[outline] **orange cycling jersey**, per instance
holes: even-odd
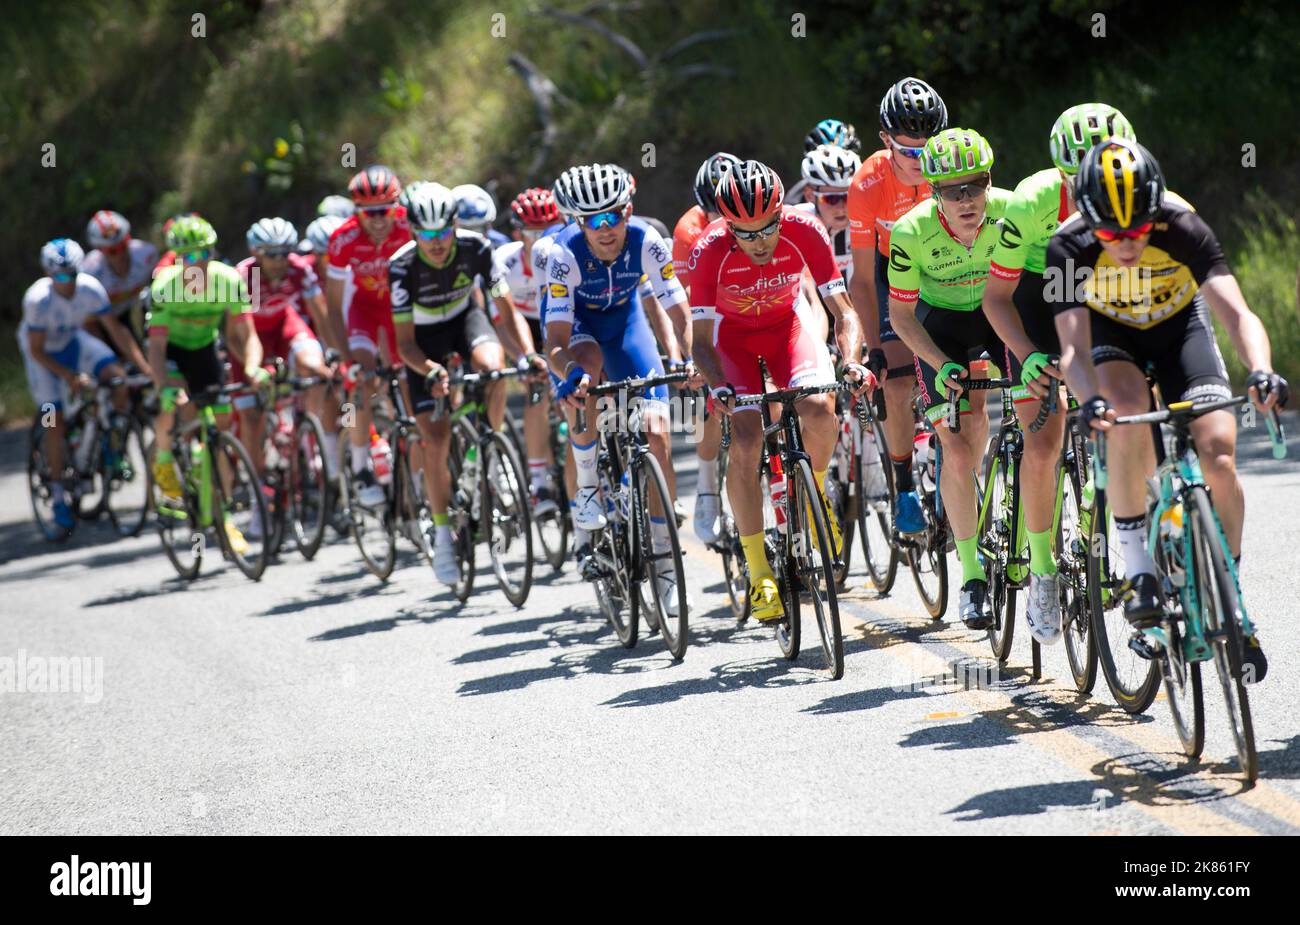
[[[689,287],[689,261],[692,249],[709,222],[706,213],[697,204],[683,214],[676,224],[673,235],[673,266],[675,274],[683,287]]]
[[[880,255],[888,257],[890,232],[895,222],[917,204],[930,198],[928,185],[909,186],[899,180],[893,168],[892,151],[881,149],[869,156],[855,174],[849,189],[848,202],[852,248],[856,250],[870,248],[874,240]]]

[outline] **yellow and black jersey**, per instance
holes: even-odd
[[[1044,295],[1055,314],[1085,306],[1124,325],[1139,329],[1151,328],[1188,307],[1207,279],[1230,272],[1222,249],[1212,230],[1187,202],[1172,192],[1165,192],[1150,237],[1137,266],[1128,269],[1115,264],[1077,213],[1060,226],[1048,245]]]

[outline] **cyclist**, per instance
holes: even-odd
[[[916,354],[916,373],[926,414],[938,434],[944,456],[939,488],[962,568],[959,615],[969,629],[986,629],[992,622],[986,573],[978,552],[978,514],[973,474],[982,464],[989,424],[982,392],[974,392],[969,400],[953,394],[952,376],[967,377],[970,362],[985,352],[1005,369],[1005,349],[979,308],[989,263],[1000,232],[999,223],[1012,194],[991,185],[992,149],[984,138],[972,130],[955,128],[940,132],[926,142],[920,165],[934,197],[910,209],[891,229],[889,267],[889,316],[902,341]],[[958,412],[970,418],[956,434],[943,423],[953,400],[959,401]]]
[[[310,259],[293,252],[298,242],[297,230],[284,218],[263,218],[248,228],[246,239],[251,255],[236,266],[250,294],[253,323],[262,346],[264,363],[278,357],[286,363],[291,375],[330,378],[320,343],[312,330],[327,331],[325,302]],[[239,414],[240,432],[259,476],[264,474],[263,442],[265,418],[258,407],[257,394],[236,397],[234,405]],[[325,414],[325,385],[319,384],[306,391],[306,408],[328,427],[329,421]],[[324,453],[328,475],[333,476],[337,460],[337,431],[325,433]],[[239,366],[234,367],[234,382],[248,382]],[[310,315],[313,324],[309,326],[302,314]]]
[[[694,247],[689,262],[693,327],[693,358],[711,388],[717,406],[733,418],[727,488],[749,571],[752,613],[761,623],[781,619],[784,611],[764,545],[759,468],[763,425],[754,405],[733,414],[735,399],[765,392],[756,358],[762,357],[777,389],[833,383],[835,374],[824,338],[816,333],[813,309],[803,297],[801,281],[807,270],[836,320],[837,341],[844,357],[860,356],[861,332],[823,225],[807,213],[783,206],[784,186],[772,168],[751,159],[724,172],[714,194],[721,217],[706,228]],[[837,436],[833,394],[806,397],[799,405],[800,420],[818,487],[822,487]],[[848,377],[868,385],[872,379],[862,366],[850,361],[846,367]],[[838,524],[831,523],[837,549],[840,541]]]
[[[1096,143],[1114,135],[1133,138],[1132,127],[1119,111],[1105,103],[1087,103],[1069,108],[1055,121],[1048,140],[1054,167],[1030,175],[1018,185],[1004,217],[983,294],[983,311],[1009,352],[1009,377],[1022,383],[1014,398],[1024,440],[1020,482],[1030,554],[1030,580],[1026,619],[1032,636],[1043,644],[1055,644],[1062,631],[1056,562],[1052,552],[1055,472],[1063,441],[1065,414],[1054,414],[1037,433],[1028,426],[1039,414],[1039,401],[1062,376],[1049,360],[1061,352],[1051,312],[1044,297],[1044,271],[1047,243],[1061,222],[1075,211],[1071,181],[1084,154]]]
[[[84,328],[91,317],[99,320],[119,350],[142,371],[149,370],[139,347],[123,324],[114,316],[108,295],[98,280],[83,271],[84,252],[78,243],[68,238],[56,238],[43,245],[40,258],[45,275],[28,287],[23,298],[23,316],[16,334],[23,359],[29,389],[40,415],[51,409],[55,412],[44,448],[51,473],[59,476],[66,470],[64,405],[70,394],[97,382],[125,374],[114,351]],[[51,485],[52,511],[57,525],[71,531],[75,522],[65,496],[64,484],[60,476]],[[118,413],[128,411],[128,393],[124,385],[113,390],[112,405]]]
[[[809,152],[821,145],[831,145],[841,147],[854,152],[860,151],[861,141],[853,126],[834,118],[820,120],[805,137],[803,142],[804,152]],[[794,204],[806,201],[804,191],[808,183],[806,179],[802,178],[786,191],[786,204]]]
[[[390,305],[388,259],[412,240],[405,209],[397,202],[402,186],[390,168],[375,164],[357,173],[349,183],[349,195],[358,210],[332,233],[329,246],[326,297],[330,321],[340,342],[343,336],[340,327],[345,320],[349,361],[365,373],[373,372],[382,347],[387,363],[399,362]],[[359,486],[358,497],[361,503],[372,508],[383,503],[385,495],[374,474],[369,443],[371,420],[369,401],[377,394],[379,386],[375,380],[368,380],[355,404],[355,425],[350,432],[350,463]],[[349,289],[351,298],[344,302]]]
[[[176,214],[170,217],[163,222],[161,229],[164,242],[172,226],[177,220],[187,217],[200,217],[198,212],[190,211]],[[177,261],[178,256],[174,250],[169,248],[160,255],[154,270],[156,276],[157,270],[175,265]],[[217,256],[214,249],[213,256]]]
[[[88,223],[86,231],[87,241],[93,249],[86,257],[81,270],[96,278],[107,292],[114,315],[121,319],[129,314],[131,326],[138,339],[143,340],[143,314],[140,310],[140,297],[148,289],[159,254],[152,243],[131,237],[131,224],[120,213],[102,210],[95,213]]]
[[[847,204],[848,190],[856,173],[861,168],[861,159],[856,153],[837,145],[820,145],[805,154],[801,166],[804,202],[793,207],[817,216],[830,236],[837,267],[847,283],[851,281],[853,270],[853,259],[850,246],[850,230]],[[830,332],[831,314],[826,308],[820,318],[814,313],[824,339],[828,338]],[[820,304],[820,299],[814,300],[812,287],[805,276],[805,298],[813,305]]]
[[[559,233],[549,251],[545,319],[547,350],[557,397],[575,408],[587,403],[587,429],[581,430],[570,420],[570,445],[575,462],[574,527],[587,531],[600,530],[607,524],[598,486],[597,407],[586,391],[601,367],[610,380],[663,375],[664,371],[654,337],[637,296],[644,276],[666,311],[682,310],[686,297],[675,276],[667,243],[650,226],[632,215],[632,180],[626,170],[610,163],[572,167],[557,180],[557,200],[578,220]],[[642,406],[650,448],[663,468],[671,496],[675,497],[675,477],[670,456],[668,388],[659,386],[648,391]],[[652,542],[660,551],[669,545],[667,518],[672,512],[650,511]],[[669,563],[657,577],[670,614],[678,615],[674,574]],[[674,337],[670,326],[665,336]]]
[[[489,241],[493,250],[510,242],[509,238],[491,226],[497,218],[497,207],[494,199],[485,189],[473,184],[463,184],[452,188],[451,192],[457,198],[459,205],[457,216],[459,226],[465,229],[485,236]]]
[[[713,196],[723,171],[743,163],[735,155],[725,152],[717,152],[705,160],[697,171],[693,186],[696,203],[679,218],[673,233],[673,264],[675,275],[690,297],[689,260],[693,248],[706,227],[721,216]],[[718,473],[718,458],[722,434],[721,417],[712,413],[705,419],[703,434],[696,446],[697,460],[697,487],[692,527],[698,539],[705,544],[717,542],[722,528]],[[711,396],[707,403],[712,411]]]
[[[311,258],[314,271],[318,280],[327,278],[328,268],[328,252],[329,240],[334,231],[344,223],[344,218],[333,215],[322,215],[308,225],[298,246],[298,254]],[[327,342],[337,335],[328,318],[319,330],[319,335],[326,338]],[[331,345],[342,352],[346,347],[346,339],[340,343]]]
[[[1248,393],[1262,412],[1287,403],[1290,387],[1272,368],[1269,336],[1258,317],[1249,309],[1212,230],[1185,200],[1166,190],[1165,179],[1155,158],[1137,141],[1114,137],[1089,149],[1078,169],[1074,189],[1080,213],[1064,222],[1048,246],[1047,278],[1070,281],[1052,303],[1061,344],[1062,368],[1075,394],[1089,396],[1081,408],[1082,421],[1101,431],[1110,430],[1114,416],[1146,412],[1152,405],[1145,371],[1152,371],[1164,402],[1227,399],[1232,393],[1211,323],[1211,312],[1224,328],[1247,369]],[[1142,427],[1111,429],[1107,446],[1108,499],[1115,517],[1123,563],[1134,593],[1125,603],[1125,616],[1136,626],[1148,625],[1162,615],[1161,597],[1147,545],[1145,480],[1155,469],[1151,433]],[[1233,558],[1239,561],[1245,501],[1235,465],[1236,419],[1226,409],[1199,417],[1191,426],[1202,469]],[[1250,637],[1245,655],[1261,681],[1268,667],[1257,638]],[[1081,270],[1086,271],[1082,285],[1074,286]]]
[[[884,95],[879,108],[880,138],[885,147],[869,156],[853,179],[848,198],[854,273],[848,288],[864,327],[864,337],[878,363],[883,359],[889,370],[884,382],[887,417],[883,425],[894,469],[894,485],[897,493],[895,529],[904,534],[917,534],[925,529],[920,500],[913,483],[912,456],[915,422],[910,400],[915,384],[914,357],[890,324],[888,275],[891,228],[906,212],[932,195],[922,174],[919,160],[926,141],[947,127],[947,110],[940,96],[926,82],[910,76],[893,85]]]
[[[515,340],[519,342],[522,352],[518,358],[521,363],[532,363],[544,341],[540,317],[540,303],[544,274],[535,270],[534,255],[540,249],[545,249],[564,225],[552,192],[548,189],[530,188],[519,193],[510,203],[513,240],[494,251],[497,277],[505,282],[516,310]],[[555,509],[555,490],[548,480],[552,459],[549,435],[548,405],[543,401],[525,407],[524,428],[531,493],[537,513],[548,513]],[[492,322],[498,326],[503,320],[493,304]]]
[[[503,330],[509,332],[514,326],[514,306],[504,297],[507,291],[496,276],[489,243],[482,235],[457,228],[457,200],[450,189],[438,183],[422,183],[410,192],[407,206],[414,239],[391,257],[389,267],[393,317],[401,359],[418,374],[410,384],[412,408],[422,439],[424,477],[434,521],[434,571],[440,581],[453,586],[460,575],[447,511],[451,496],[449,415],[434,421],[436,399],[446,394],[448,375],[442,363],[454,352],[479,371],[500,370],[503,364],[502,346],[485,312],[471,303],[471,292],[485,284],[503,317]],[[501,427],[505,409],[504,380],[489,385],[485,398],[488,421],[495,430]]]
[[[351,199],[342,195],[332,194],[324,197],[317,206],[317,217],[336,217],[343,219],[350,217],[355,213],[355,206]]]
[[[223,369],[217,350],[217,336],[224,331],[226,342],[232,352],[243,359],[245,377],[258,385],[268,380],[262,367],[262,347],[253,322],[249,295],[239,271],[212,258],[217,233],[208,221],[193,215],[173,221],[167,233],[166,246],[177,255],[178,263],[159,272],[151,287],[151,310],[149,318],[149,368],[160,396],[160,411],[155,421],[156,449],[153,470],[156,485],[166,499],[179,499],[181,489],[172,454],[172,428],[176,408],[186,405],[187,393],[198,393],[223,383]],[[227,517],[223,523],[232,550],[241,555],[248,549],[246,539]],[[219,426],[224,430],[230,427],[230,404],[224,401],[213,406]]]

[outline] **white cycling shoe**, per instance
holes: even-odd
[[[675,575],[672,571],[662,572],[657,576],[659,595],[665,611],[669,616],[675,618],[680,616],[679,599]],[[686,604],[688,615],[694,605],[689,592],[686,596]]]
[[[576,492],[572,514],[573,525],[577,528],[591,532],[603,529],[608,525],[598,488],[592,488],[578,488]]]
[[[720,499],[718,493],[710,493],[702,492],[697,494],[693,519],[693,526],[695,534],[700,541],[706,545],[715,543],[719,538],[721,531],[721,520]]]
[[[433,569],[438,580],[449,587],[454,585],[460,580],[460,569],[455,550],[451,542],[435,544],[433,559]]]

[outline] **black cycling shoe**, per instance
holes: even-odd
[[[1130,591],[1124,605],[1124,615],[1131,625],[1137,628],[1144,628],[1158,624],[1165,614],[1159,582],[1154,574],[1144,572],[1136,574],[1130,582]]]
[[[1242,684],[1253,684],[1261,681],[1265,678],[1268,668],[1267,659],[1256,635],[1244,636]]]
[[[962,586],[959,598],[959,615],[966,627],[972,630],[985,630],[992,626],[993,620],[989,598],[988,582],[983,579],[972,579]]]

